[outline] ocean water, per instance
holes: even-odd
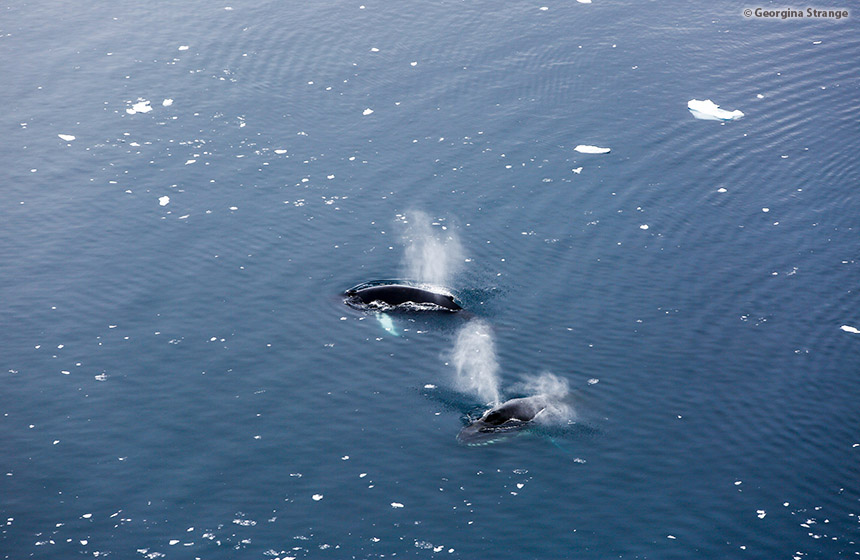
[[[140,2],[9,2],[2,10],[0,281],[0,558],[576,558],[845,558],[860,555],[860,262],[860,95],[858,14],[839,21],[745,19],[745,3],[527,2]],[[529,395],[535,378],[557,382],[559,415],[490,446],[459,445],[458,430],[495,400]],[[345,306],[341,292],[363,281],[417,276],[448,286],[465,306],[465,313],[375,313]],[[690,99],[708,100],[746,115],[733,122],[695,120],[686,107]],[[611,148],[607,155],[577,153],[580,144]]]

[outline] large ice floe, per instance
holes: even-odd
[[[705,120],[710,120],[725,121],[738,120],[744,116],[743,112],[739,110],[729,111],[722,109],[716,104],[709,99],[703,100],[692,99],[688,103],[688,108],[693,116],[698,119]]]

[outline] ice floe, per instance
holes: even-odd
[[[846,332],[857,334],[860,334],[860,330],[852,326],[846,325],[841,325],[840,329]]]
[[[161,206],[165,206],[169,204],[170,200],[169,196],[164,195],[166,196],[162,196],[158,198],[160,207]]]
[[[577,145],[574,149],[576,152],[588,154],[603,154],[611,152],[610,148],[606,148],[590,145]]]
[[[372,109],[368,108],[365,108],[362,114],[365,116],[372,114],[374,112]]]
[[[172,105],[174,101],[174,100],[170,98],[167,98],[162,101],[162,105],[165,107],[168,107]]]
[[[146,113],[152,111],[151,102],[147,100],[140,99],[137,103],[134,103],[131,107],[126,109],[126,113],[131,114],[142,113]]]
[[[69,142],[73,141],[77,138],[73,135],[65,134],[58,134],[58,137],[63,140]]]
[[[722,109],[716,104],[709,99],[703,100],[693,99],[688,102],[688,108],[694,117],[701,120],[715,120],[722,121],[737,120],[743,117],[744,113],[739,110],[729,111]]]

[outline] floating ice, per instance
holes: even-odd
[[[276,152],[274,153],[281,155],[287,153],[287,150],[285,149],[277,149],[273,151]]]
[[[592,0],[577,0],[578,3],[588,4],[592,3]]]
[[[165,206],[169,204],[170,200],[169,196],[164,195],[166,196],[162,196],[158,198],[160,206]]]
[[[580,167],[572,169],[572,172],[576,174],[580,174],[582,171],[583,167]]]
[[[397,502],[392,502],[391,505],[392,508],[402,508],[405,506],[401,503]]]
[[[168,107],[172,105],[174,100],[170,98],[167,98],[163,100],[162,104],[164,107]]]
[[[591,145],[578,145],[573,149],[579,153],[594,154],[604,154],[610,152],[610,148],[604,148]]]
[[[147,100],[140,99],[137,103],[133,104],[132,107],[126,109],[127,114],[146,113],[152,111],[151,102]]]
[[[185,51],[189,49],[189,46],[187,45],[182,45],[178,47],[179,52],[180,51]]]
[[[73,141],[77,138],[73,135],[63,134],[58,134],[58,137],[63,140],[69,142]]]
[[[694,117],[701,120],[715,120],[722,121],[737,120],[743,117],[744,113],[739,110],[731,111],[720,109],[718,104],[713,103],[710,99],[704,100],[705,101],[693,99],[688,102],[688,108]]]
[[[314,494],[312,497],[314,501],[319,501],[323,499],[323,495],[321,494]]]
[[[764,510],[757,510],[756,512],[759,519],[763,519],[766,515],[766,511]]]
[[[365,116],[372,114],[374,111],[371,109],[370,108],[366,108],[363,112],[362,114]]]
[[[857,334],[860,334],[860,330],[852,326],[846,325],[841,325],[840,329],[846,332]]]

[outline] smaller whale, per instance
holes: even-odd
[[[548,407],[544,397],[540,396],[527,397],[511,399],[486,411],[481,417],[462,428],[457,437],[458,442],[467,445],[485,445],[496,441],[505,435],[523,429]]]
[[[391,306],[397,306],[408,303],[417,304],[431,304],[452,311],[458,311],[463,308],[454,300],[453,295],[429,287],[415,286],[402,283],[382,284],[375,284],[370,283],[359,285],[346,291],[346,296],[354,303],[358,302],[369,305],[379,302]]]

